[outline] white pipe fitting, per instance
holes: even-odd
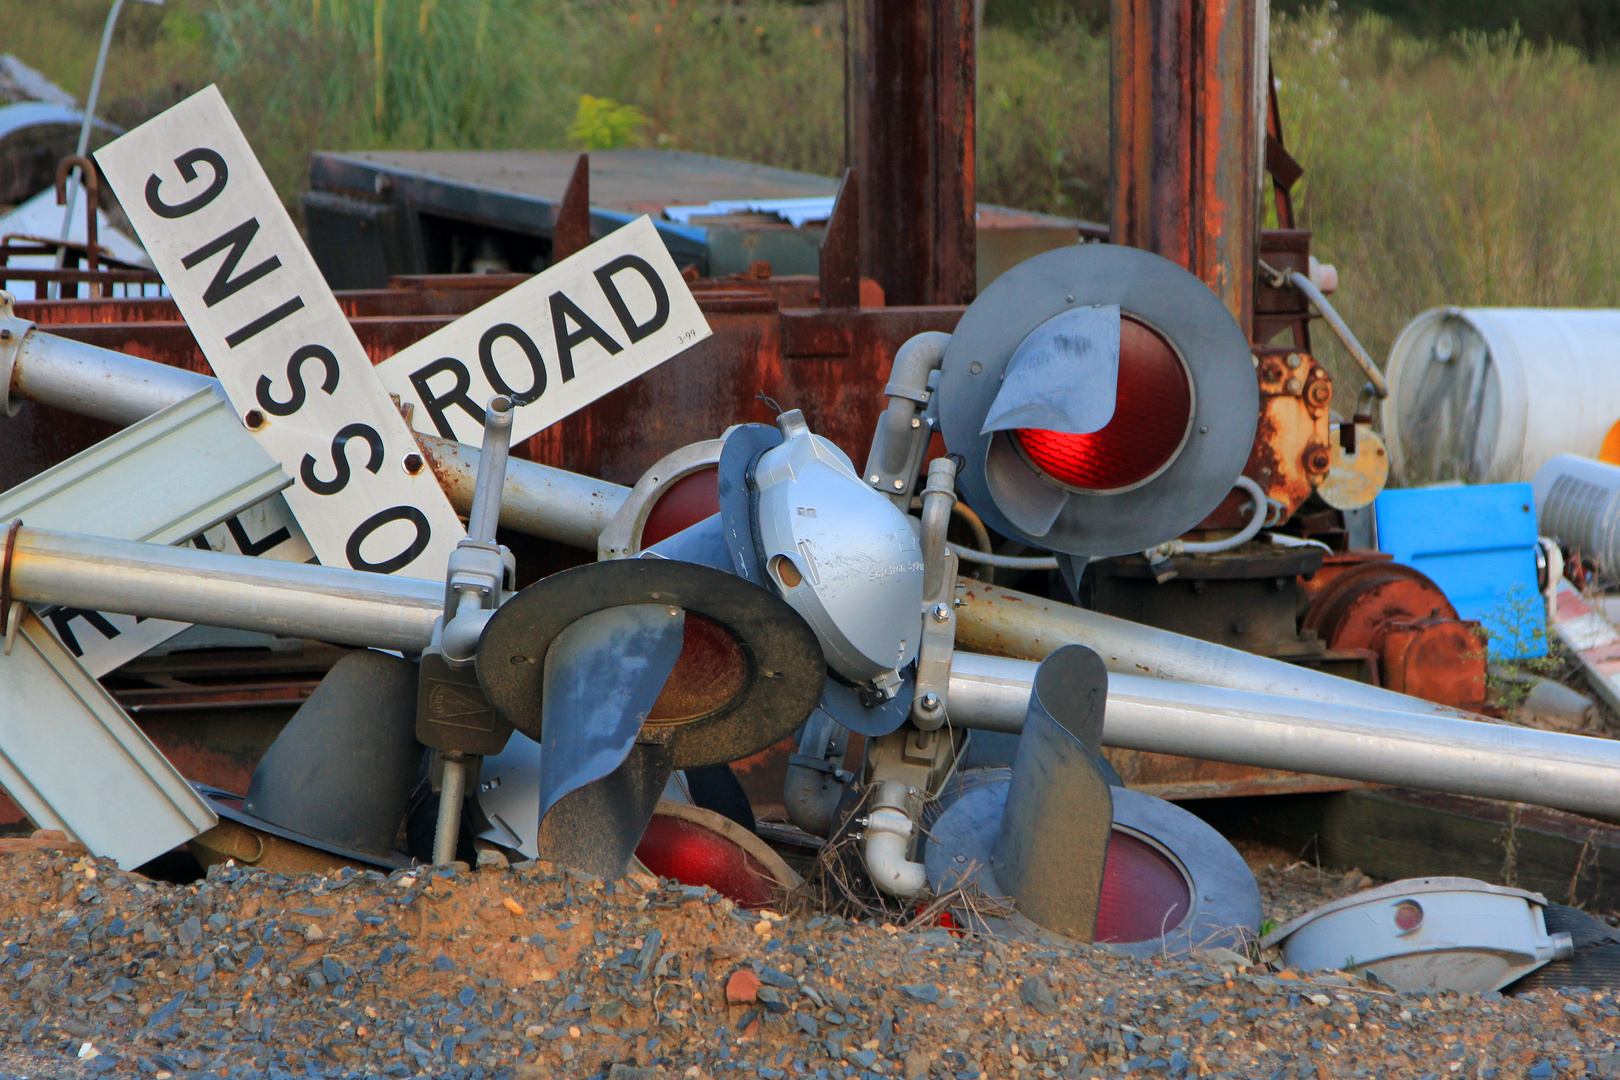
[[[907,858],[916,827],[905,811],[907,788],[899,782],[889,781],[878,785],[873,809],[868,817],[863,839],[865,864],[872,881],[882,891],[904,899],[916,898],[927,889],[926,865]]]

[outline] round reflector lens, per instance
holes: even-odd
[[[740,846],[720,834],[687,820],[660,814],[653,817],[636,851],[637,858],[653,873],[686,885],[710,887],[743,907],[756,908],[769,906],[777,899],[778,885],[758,860]]]
[[[643,525],[640,540],[640,547],[645,549],[719,512],[718,485],[718,468],[705,468],[680,479],[671,485],[658,499],[650,511]]]
[[[1028,460],[1049,477],[1072,489],[1099,492],[1126,488],[1153,477],[1172,460],[1183,443],[1192,418],[1191,380],[1179,356],[1158,333],[1127,317],[1122,317],[1119,365],[1115,411],[1108,424],[1094,433],[1074,434],[1035,429],[1020,429],[1013,432],[1014,440]]]
[[[725,627],[692,611],[685,611],[683,648],[665,685],[650,711],[647,722],[671,724],[705,717],[728,705],[748,687],[748,664],[741,645]]]
[[[1408,933],[1415,930],[1421,926],[1423,919],[1423,910],[1417,902],[1410,900],[1404,900],[1396,906],[1394,920],[1398,929],[1403,933]]]
[[[1156,939],[1177,928],[1191,911],[1191,896],[1187,881],[1176,864],[1154,846],[1115,827],[1110,836],[1104,871],[1095,937],[1098,942],[1134,943]]]

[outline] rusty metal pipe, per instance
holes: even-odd
[[[1448,718],[1485,719],[1475,714],[1182,635],[965,578],[966,590],[959,595],[957,642],[959,649],[1038,661],[1065,644],[1083,644],[1098,652],[1110,672],[1293,697],[1314,701]]]
[[[631,488],[519,458],[508,458],[500,512],[500,526],[594,552],[600,534],[628,498]],[[471,507],[481,456],[479,449],[469,445],[417,432],[417,441],[452,505],[463,513]]]
[[[1418,714],[1110,673],[1103,739],[1108,746],[1535,804],[1587,814],[1620,815],[1620,742],[1450,717]],[[965,727],[999,731],[1020,731],[1037,663],[959,653],[953,663],[950,692],[952,722]]]
[[[18,531],[10,572],[11,595],[17,600],[327,641],[335,643],[416,652],[427,646],[445,601],[443,583],[164,545],[126,541],[24,527]]]
[[[128,426],[207,387],[223,394],[214,378],[46,333],[19,319],[4,321],[21,340],[8,374],[3,344],[0,348],[0,416],[7,415],[8,400],[24,398],[77,414]],[[509,460],[500,513],[500,525],[520,532],[594,551],[599,534],[629,495],[629,488],[521,459]],[[477,448],[417,432],[422,451],[456,510],[465,513],[471,509],[481,454]]]

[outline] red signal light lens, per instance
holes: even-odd
[[[738,844],[691,821],[660,814],[653,817],[636,851],[636,856],[652,873],[689,885],[707,885],[745,908],[767,907],[777,900],[780,887],[763,865]]]
[[[1133,943],[1152,940],[1168,933],[1185,921],[1191,910],[1191,894],[1187,881],[1175,863],[1154,846],[1116,827],[1110,835],[1104,871],[1095,935],[1097,942]]]
[[[642,528],[640,546],[645,549],[719,512],[718,468],[706,468],[678,480],[665,491],[649,512]]]
[[[1114,416],[1101,430],[1083,435],[1035,429],[1014,430],[1013,439],[1028,460],[1047,476],[1068,487],[1085,491],[1110,491],[1135,485],[1155,475],[1178,453],[1192,420],[1192,389],[1186,368],[1172,347],[1158,333],[1127,316],[1122,316],[1118,383]]]

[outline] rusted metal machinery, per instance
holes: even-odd
[[[1110,240],[1154,251],[1190,269],[1220,297],[1251,338],[1260,390],[1259,425],[1244,474],[1260,485],[1271,505],[1268,524],[1330,543],[1272,547],[1244,545],[1225,552],[1128,556],[1093,565],[1085,600],[1099,610],[1266,655],[1309,664],[1475,710],[1484,703],[1484,654],[1476,627],[1459,621],[1434,584],[1410,568],[1391,569],[1342,513],[1368,507],[1388,472],[1383,445],[1371,431],[1365,405],[1386,392],[1383,380],[1320,293],[1337,278],[1310,255],[1310,232],[1295,227],[1290,189],[1304,171],[1287,152],[1267,54],[1267,4],[1214,4],[1201,0],[1114,0],[1111,26],[1112,124]],[[1314,303],[1369,375],[1350,418],[1333,415],[1334,382],[1310,343]],[[1188,538],[1220,536],[1244,525],[1248,499],[1236,490]],[[1377,632],[1350,632],[1337,606],[1368,603],[1377,594]],[[1268,180],[1278,229],[1261,229],[1264,188]]]
[[[878,393],[899,346],[920,331],[953,331],[974,288],[973,25],[971,4],[856,4],[850,22],[851,164],[823,244],[819,278],[762,276],[691,283],[714,337],[529,441],[517,454],[628,487],[665,454],[743,420],[769,417],[761,392],[802,411],[813,429],[851,452],[866,446],[884,402]],[[1308,232],[1294,229],[1287,190],[1300,171],[1286,153],[1264,56],[1264,5],[1218,6],[1192,0],[1120,0],[1115,15],[1115,209],[1111,226],[1083,229],[1084,236],[1146,247],[1185,265],[1214,289],[1254,342],[1259,374],[1259,427],[1245,472],[1309,534],[1343,539],[1339,516],[1308,501],[1334,476],[1334,461],[1374,443],[1365,427],[1332,424],[1332,380],[1311,354],[1306,296],[1257,269],[1312,275]],[[1307,548],[1246,548],[1232,555],[1170,555],[1175,577],[1162,584],[1141,555],[1103,562],[1092,585],[1099,608],[1152,624],[1156,609],[1194,613],[1191,623],[1167,625],[1270,656],[1311,661],[1327,670],[1368,674],[1397,647],[1298,629],[1296,582],[1367,560],[1353,551],[1328,557]],[[339,294],[340,302],[373,359],[380,361],[522,280],[522,274],[395,279],[391,288]],[[194,371],[207,370],[189,331],[166,299],[108,299],[19,305],[18,313],[60,334]],[[1128,779],[1179,797],[1320,787],[1334,781],[1138,754],[1117,761]],[[0,490],[107,435],[111,427],[37,407],[0,427]],[[174,694],[131,681],[125,693],[151,696],[154,711],[261,697],[284,710],[310,691],[309,673],[285,659],[253,683]],[[590,236],[583,168],[556,224],[557,237]],[[1244,525],[1248,498],[1234,493],[1189,537],[1218,536]],[[590,558],[560,545],[537,550],[523,565],[543,574]],[[743,764],[761,792],[779,788],[786,752]],[[243,738],[219,786],[234,788],[262,744]],[[209,770],[223,766],[192,729],[171,744]],[[1264,171],[1271,174],[1280,230],[1258,229]],[[863,277],[876,279],[891,306],[861,307]],[[1400,612],[1406,619],[1435,619],[1431,606]]]

